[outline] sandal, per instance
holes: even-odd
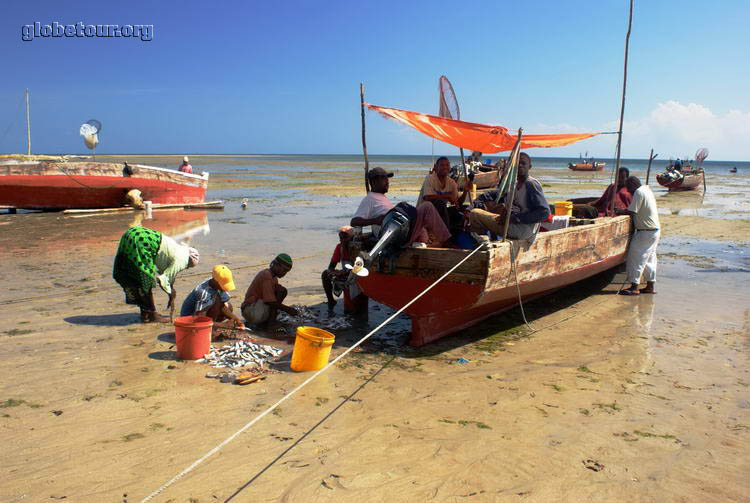
[[[618,292],[619,295],[634,296],[638,295],[641,293],[637,290],[635,290],[625,289]]]

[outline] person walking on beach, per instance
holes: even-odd
[[[179,166],[178,170],[181,172],[192,174],[193,173],[192,166],[189,164],[189,160],[188,156],[184,156],[182,164]]]
[[[213,328],[237,328],[244,329],[244,323],[233,311],[228,292],[236,289],[230,269],[224,265],[216,265],[212,271],[212,277],[196,286],[182,303],[181,316],[205,316],[213,319]]]
[[[533,241],[539,228],[539,224],[547,220],[550,215],[550,208],[545,196],[540,182],[529,175],[531,160],[527,153],[521,152],[519,161],[516,190],[511,211],[508,233],[508,239]],[[505,203],[503,198],[497,204],[498,190],[491,190],[478,197],[474,204],[475,208],[468,213],[471,232],[483,234],[489,231],[494,236],[502,236],[505,219]]]
[[[637,295],[641,293],[655,294],[655,280],[657,265],[657,255],[656,251],[660,236],[660,225],[655,197],[649,187],[641,184],[639,178],[631,176],[626,179],[626,187],[633,196],[632,202],[627,209],[616,209],[616,214],[628,214],[633,218],[635,231],[630,243],[627,258],[627,279],[630,283],[629,287],[620,291],[621,295]],[[646,280],[646,287],[639,290],[641,278]]]
[[[159,232],[145,227],[137,226],[131,228],[122,235],[114,261],[113,278],[124,290],[127,304],[136,305],[140,308],[141,321],[145,323],[152,322],[166,322],[170,320],[157,313],[154,302],[152,289],[157,283],[169,296],[168,308],[173,312],[176,293],[174,286],[175,278],[178,273],[190,267],[194,267],[199,261],[199,254],[197,250],[177,243],[174,239]]]
[[[284,277],[292,268],[293,263],[291,257],[285,253],[279,253],[267,268],[257,273],[247,290],[241,308],[242,315],[249,324],[262,325],[275,321],[279,310],[296,317],[298,313],[296,309],[283,303],[288,293],[287,289],[279,284],[278,279]]]
[[[360,227],[371,225],[373,234],[377,237],[380,232],[380,227],[386,214],[395,206],[385,195],[389,188],[389,179],[394,176],[380,167],[376,167],[368,172],[371,189],[361,202],[354,216],[349,224],[354,227]],[[416,219],[410,224],[415,227],[408,244],[421,243],[425,246],[430,241],[430,233],[435,237],[435,243],[438,247],[448,243],[451,237],[448,229],[432,204],[424,203],[416,207]]]

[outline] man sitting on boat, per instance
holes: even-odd
[[[547,220],[550,215],[550,207],[544,195],[541,183],[529,175],[531,160],[528,154],[521,152],[519,161],[516,190],[510,217],[510,222],[508,230],[508,238],[512,239],[533,241],[539,228],[539,224]],[[505,219],[505,197],[496,202],[499,193],[497,189],[484,193],[475,200],[474,207],[468,215],[471,231],[483,235],[489,231],[494,239],[502,236]]]
[[[647,185],[642,185],[638,177],[632,176],[626,180],[627,189],[633,194],[633,200],[627,209],[616,210],[616,214],[627,214],[633,217],[635,231],[633,235],[629,246],[626,265],[627,273],[627,279],[631,284],[629,288],[622,290],[618,293],[625,295],[637,295],[641,293],[656,294],[654,285],[657,263],[657,255],[656,251],[660,236],[660,224],[655,197]],[[642,276],[646,281],[646,288],[638,290]]]
[[[458,211],[465,199],[467,194],[466,187],[460,197],[458,194],[458,185],[456,181],[449,176],[451,165],[449,159],[443,156],[438,158],[435,163],[432,172],[427,175],[424,181],[420,197],[417,201],[417,208],[424,202],[430,203],[435,207],[446,226],[450,229],[460,224],[461,216]]]
[[[244,323],[233,311],[228,292],[236,289],[230,269],[224,265],[216,265],[212,271],[212,277],[197,285],[184,300],[181,309],[181,316],[205,316],[212,319],[214,328],[244,328]]]
[[[249,324],[262,325],[275,321],[279,310],[283,311],[291,316],[298,316],[296,308],[282,304],[288,293],[287,289],[278,283],[278,279],[284,277],[292,268],[292,258],[286,252],[277,255],[267,268],[258,272],[248,288],[243,302],[241,306],[241,311],[245,319]]]
[[[141,321],[145,323],[152,322],[166,322],[170,320],[157,313],[153,296],[153,288],[157,283],[169,296],[168,308],[173,309],[176,293],[174,286],[175,278],[178,273],[197,264],[199,260],[198,250],[178,244],[174,239],[159,232],[145,227],[135,226],[124,233],[120,240],[113,268],[113,277],[125,292],[127,304],[137,305],[140,309]]]
[[[183,161],[178,170],[181,172],[192,174],[193,172],[192,167],[189,163],[189,158],[186,156],[183,157]]]
[[[616,184],[610,184],[600,198],[590,203],[598,212],[600,216],[612,216],[612,200],[614,197],[614,209],[627,209],[632,200],[632,195],[626,187],[625,182],[629,176],[629,168],[621,167],[618,172],[618,176]]]
[[[351,220],[350,225],[356,227],[371,226],[373,234],[377,237],[380,232],[380,227],[386,214],[395,206],[385,195],[389,188],[389,179],[394,175],[380,167],[376,167],[368,172],[371,189],[361,202],[354,216]],[[424,246],[431,244],[440,247],[447,243],[451,238],[451,234],[433,205],[429,203],[423,203],[416,208],[416,218],[412,223],[414,229],[407,245]],[[430,240],[430,235],[434,236],[434,240]],[[415,243],[422,243],[422,245],[415,245]]]

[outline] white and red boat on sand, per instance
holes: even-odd
[[[170,169],[136,164],[82,161],[59,156],[14,156],[0,156],[0,206],[22,209],[55,210],[78,208],[110,208],[124,206],[125,196],[132,189],[140,190],[142,199],[151,201],[155,204],[191,204],[204,202],[209,173],[191,174]]]

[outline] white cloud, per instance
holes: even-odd
[[[644,118],[632,121],[626,121],[624,128],[623,150],[630,156],[644,156],[639,152],[646,152],[652,148],[666,158],[692,156],[699,147],[707,147],[711,153],[710,159],[719,160],[741,160],[750,158],[750,113],[732,110],[723,115],[714,113],[709,107],[700,104],[690,103],[686,105],[676,101],[668,101],[659,104]]]

